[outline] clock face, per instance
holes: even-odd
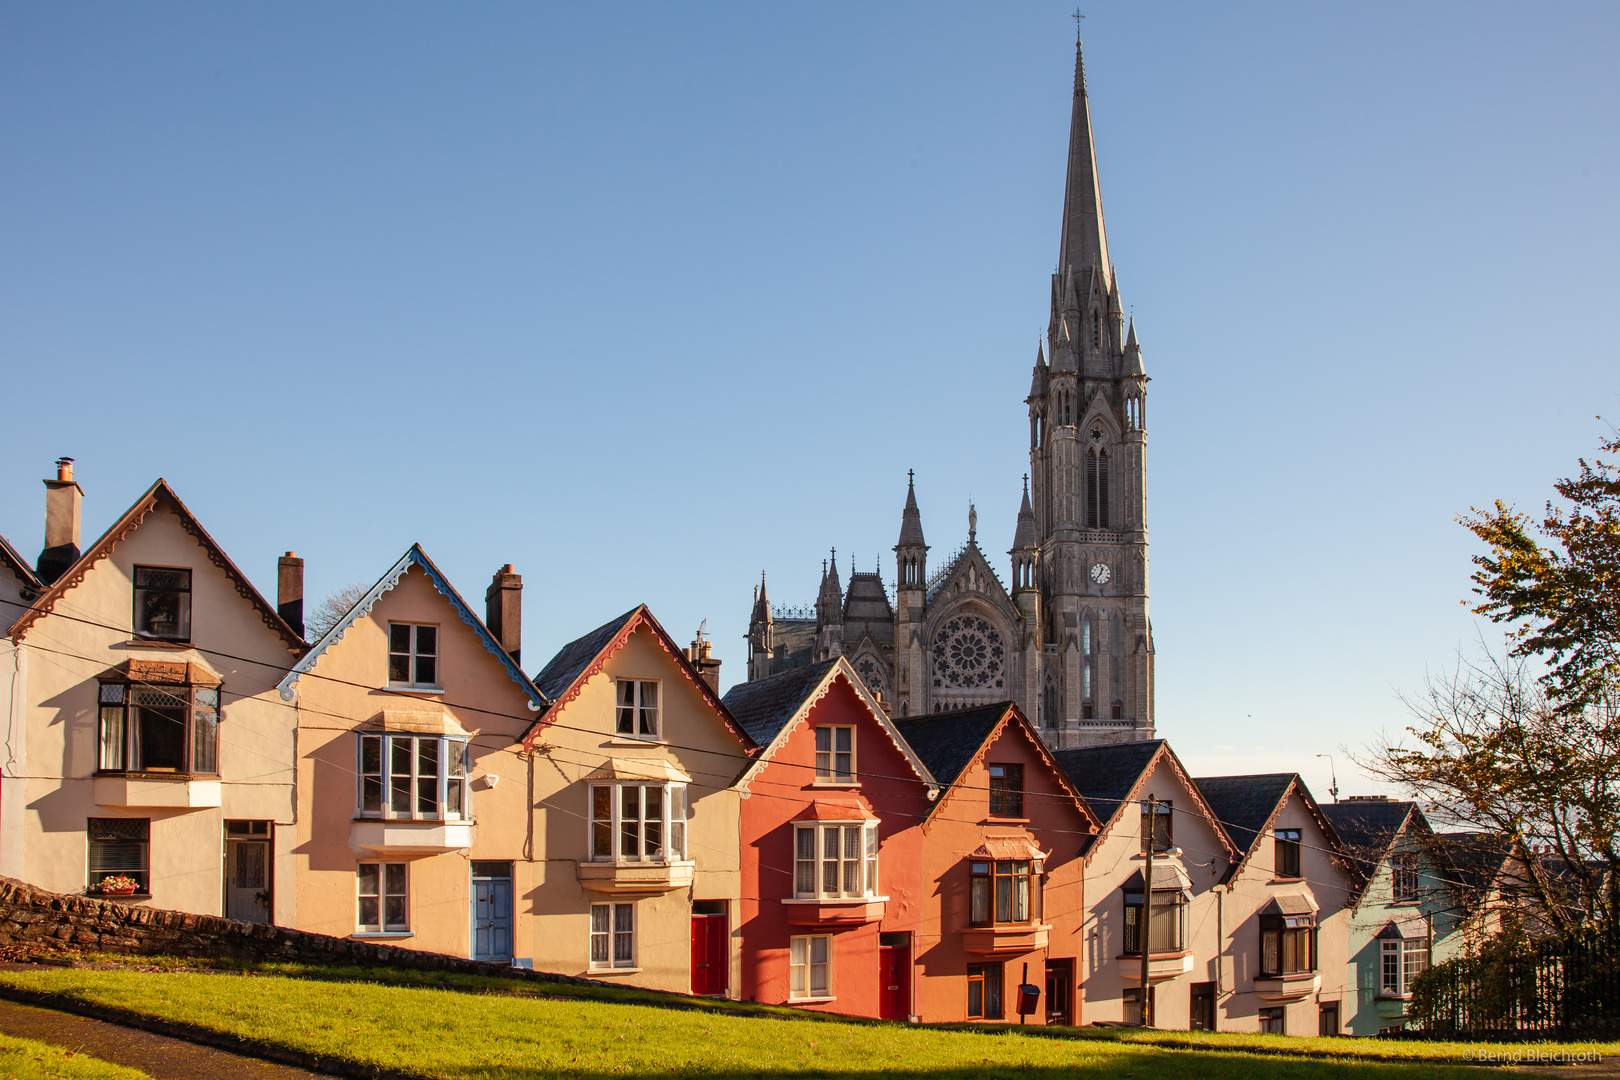
[[[1109,566],[1103,563],[1097,563],[1092,566],[1090,570],[1090,576],[1093,582],[1100,584],[1105,584],[1110,580],[1111,574]]]

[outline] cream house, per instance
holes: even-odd
[[[9,624],[8,759],[0,782],[0,872],[55,891],[101,893],[108,877],[131,880],[130,902],[285,925],[295,922],[293,711],[275,695],[274,685],[305,647],[299,633],[263,598],[162,479],[156,482],[86,551],[77,546],[82,492],[65,458],[47,486],[46,542],[27,606]]]
[[[712,682],[718,667],[698,641],[689,656],[676,645],[642,605],[563,647],[534,680],[550,704],[522,741],[531,758],[535,876],[524,900],[535,912],[532,944],[535,967],[663,990],[693,992],[693,937],[709,932],[711,916],[726,915],[726,926],[737,928],[741,876],[738,793],[732,786],[759,748],[722,705]],[[728,988],[741,985],[735,928],[725,946]]]

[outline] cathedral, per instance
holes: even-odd
[[[846,590],[833,551],[813,609],[773,608],[762,576],[750,618],[748,676],[750,682],[843,654],[895,717],[934,713],[1014,699],[1054,749],[1154,738],[1154,647],[1148,612],[1145,407],[1147,379],[1133,322],[1128,328],[1107,246],[1081,50],[1078,41],[1058,265],[1052,277],[1049,327],[1035,361],[1028,398],[1029,464],[1004,582],[977,541],[977,514],[970,508],[966,542],[931,568],[913,476],[908,484],[898,537],[893,601],[879,571],[850,570]]]

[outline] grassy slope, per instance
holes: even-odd
[[[1240,1048],[1181,1051],[1106,1037],[1063,1039],[1008,1032],[988,1033],[733,1015],[722,1011],[690,1011],[557,995],[510,996],[431,988],[290,978],[281,976],[59,969],[0,974],[7,984],[206,1027],[379,1067],[445,1078],[534,1078],[561,1074],[586,1077],[647,1073],[678,1077],[741,1077],[768,1074],[822,1077],[886,1075],[952,1078],[1007,1076],[1011,1070],[1032,1078],[1110,1076],[1243,1078],[1346,1076],[1365,1077],[1480,1076],[1464,1066],[1369,1061],[1335,1061],[1246,1053]],[[1257,1037],[1248,1047],[1284,1050],[1300,1047],[1303,1041]]]
[[[0,1034],[0,1080],[148,1080],[147,1075],[140,1071],[112,1064],[36,1041]]]

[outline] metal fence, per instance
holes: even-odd
[[[1493,942],[1478,955],[1461,957],[1432,966],[1415,979],[1408,1016],[1413,1025],[1437,1036],[1467,1035],[1507,1037],[1524,1036],[1561,1036],[1613,1030],[1620,1025],[1620,935],[1603,930],[1534,943]]]

